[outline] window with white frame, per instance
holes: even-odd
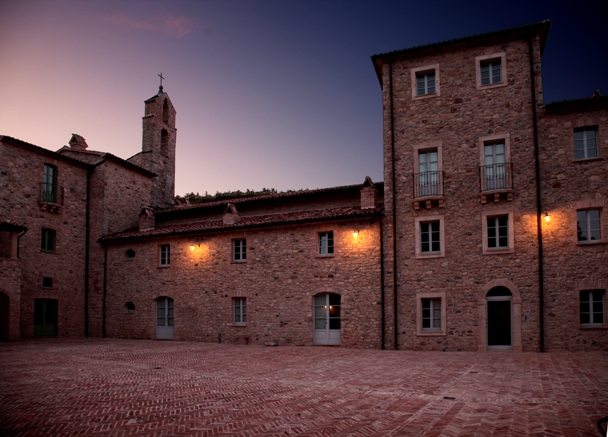
[[[420,253],[425,254],[439,253],[441,249],[440,226],[440,221],[432,221],[430,222],[420,222]]]
[[[445,236],[443,216],[427,216],[425,217],[419,217],[415,218],[415,248],[416,258],[432,258],[445,256]]]
[[[514,232],[513,211],[499,209],[497,210],[482,213],[482,227],[483,249],[483,254],[488,255],[510,253],[514,253]]]
[[[170,264],[170,244],[160,245],[160,252],[159,250],[160,256],[160,266],[169,266]]]
[[[605,290],[584,290],[580,292],[580,323],[582,327],[604,326],[605,322]]]
[[[318,234],[318,255],[323,256],[332,256],[334,253],[334,244],[333,231],[329,231],[327,232],[322,232]]]
[[[506,52],[480,56],[475,58],[476,63],[477,89],[486,89],[504,86],[507,86],[506,56]]]
[[[579,242],[589,242],[600,241],[602,240],[601,231],[601,209],[583,209],[581,210],[577,210],[577,237]]]
[[[232,241],[232,258],[233,262],[246,262],[246,239],[236,239]]]
[[[598,153],[597,128],[586,128],[584,129],[574,131],[574,146],[575,160],[581,160],[594,158],[598,158]]]
[[[422,310],[421,319],[421,327],[422,331],[441,331],[442,327],[441,312],[441,298],[421,298],[421,312]]]
[[[425,66],[411,69],[411,79],[412,95],[413,99],[420,99],[440,95],[439,64]]]
[[[242,297],[232,298],[233,306],[233,323],[238,325],[242,325],[246,324],[247,320],[246,315],[246,298]]]

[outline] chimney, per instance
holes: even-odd
[[[79,151],[84,151],[86,150],[88,146],[84,138],[81,136],[77,134],[72,134],[72,136],[69,142],[70,147],[74,150]]]
[[[143,231],[152,230],[155,228],[155,218],[152,210],[148,208],[144,208],[141,212],[139,216],[139,231]]]
[[[235,224],[239,222],[240,222],[241,218],[237,211],[235,206],[232,204],[228,204],[223,216],[223,223],[226,224]]]
[[[377,190],[370,177],[368,175],[365,180],[360,189],[361,195],[361,209],[375,208],[377,204]]]

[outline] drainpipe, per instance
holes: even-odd
[[[380,241],[380,256],[381,282],[380,286],[381,306],[381,350],[385,349],[385,297],[384,264],[384,255],[383,232],[383,217],[380,217],[379,223]]]
[[[20,243],[19,241],[22,236],[26,233],[28,229],[26,227],[22,232],[18,234],[17,239],[17,253],[16,255],[19,260],[20,258],[19,252],[20,250]]]
[[[394,113],[394,100],[393,91],[392,68],[392,62],[389,62],[389,83],[390,105],[391,135],[391,160],[392,164],[391,173],[392,189],[393,193],[392,198],[392,214],[393,248],[393,299],[394,321],[394,342],[395,350],[398,350],[398,313],[397,306],[398,302],[397,295],[397,253],[396,216],[396,208],[397,186],[395,178],[395,144]]]
[[[89,284],[90,248],[89,250],[90,236],[90,180],[93,169],[89,168],[87,171],[86,203],[85,226],[85,264],[84,287],[84,323],[85,331],[84,333],[85,337],[89,337],[89,316],[88,312]]]
[[[528,40],[530,65],[533,118],[534,146],[535,160],[536,192],[537,224],[539,264],[539,296],[540,348],[541,352],[545,352],[544,335],[544,280],[543,257],[542,222],[542,211],[541,196],[540,173],[539,147],[538,136],[538,122],[536,104],[536,95],[533,48],[532,37],[530,36]]]
[[[106,338],[106,309],[107,287],[107,246],[104,245],[104,262],[103,266],[104,270],[103,275],[103,287],[102,320],[102,338]]]

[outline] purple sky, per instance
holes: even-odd
[[[55,151],[67,143],[73,132],[85,137],[90,149],[108,151],[126,159],[141,150],[141,119],[144,110],[143,101],[157,93],[160,71],[166,79],[164,85],[177,111],[177,148],[176,193],[274,188],[281,190],[324,187],[361,183],[366,175],[382,181],[382,124],[381,91],[370,60],[370,55],[552,19],[553,25],[543,61],[545,103],[590,96],[596,88],[608,95],[608,26],[604,25],[608,9],[604,0],[553,1],[338,1],[252,1],[62,1],[0,0],[0,132]]]

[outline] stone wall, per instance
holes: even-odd
[[[596,327],[580,327],[580,291],[596,289],[608,290],[608,251],[605,246],[608,239],[607,212],[608,206],[608,160],[608,111],[606,107],[595,109],[567,108],[563,111],[553,111],[550,104],[546,114],[540,121],[541,143],[540,151],[541,155],[542,208],[551,218],[544,226],[543,235],[545,282],[545,311],[547,350],[608,350],[608,324]],[[578,242],[576,216],[577,210],[586,208],[600,209],[602,213],[602,239],[597,242]],[[574,160],[574,130],[587,127],[596,128],[599,141],[598,159]],[[606,305],[603,314],[608,314]]]
[[[348,347],[381,348],[381,302],[379,220],[366,219],[327,223],[279,227],[122,243],[108,245],[107,300],[107,333],[109,337],[128,338],[155,338],[155,299],[164,296],[174,299],[175,311],[175,339],[211,342],[245,342],[260,344],[271,341],[283,345],[311,345],[313,341],[313,296],[320,293],[336,293],[341,295],[342,313],[341,344]],[[334,232],[335,255],[331,257],[317,257],[317,234],[330,230]],[[247,326],[232,325],[232,301],[233,297],[245,297],[247,306]],[[232,262],[231,241],[236,238],[245,238],[247,242],[247,261],[243,263]],[[159,248],[160,244],[171,244],[171,267],[159,267]],[[129,260],[125,254],[129,248],[135,251],[135,257]],[[128,301],[136,306],[132,313],[124,308]],[[360,231],[357,237],[352,236],[355,229]]]

